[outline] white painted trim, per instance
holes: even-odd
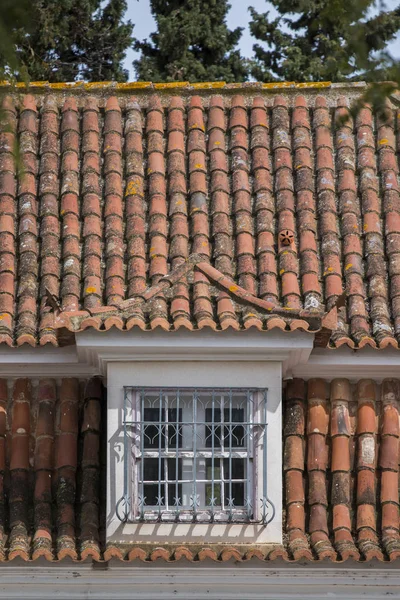
[[[342,347],[336,350],[324,349],[314,349],[308,359],[302,363],[298,363],[286,372],[286,378],[291,376],[307,379],[316,377],[331,380],[335,378],[349,378],[353,383],[363,378],[370,378],[379,382],[386,378],[400,378],[400,351],[393,349],[378,350],[370,348],[365,348],[357,351]]]
[[[83,361],[79,357],[75,346],[63,348],[57,348],[48,346],[35,348],[29,347],[10,348],[2,345],[0,348],[0,377],[13,378],[20,377],[90,377],[99,374],[98,369],[94,366]]]
[[[370,564],[360,565],[354,563],[313,565],[283,564],[280,560],[269,563],[255,559],[245,563],[214,563],[206,561],[194,565],[183,559],[174,565],[158,561],[154,563],[144,563],[137,561],[123,565],[117,561],[107,564],[73,564],[68,561],[55,565],[44,563],[0,565],[0,598],[8,599],[41,600],[51,599],[66,600],[86,599],[151,600],[168,599],[201,600],[285,600],[310,598],[317,600],[330,599],[357,600],[390,598],[400,600],[400,568],[395,565]]]
[[[112,362],[131,361],[216,361],[282,361],[284,375],[297,365],[306,362],[312,350],[314,335],[302,332],[263,332],[250,330],[237,332],[192,331],[180,330],[176,332],[166,332],[162,331],[144,332],[139,330],[119,331],[114,329],[107,332],[99,332],[92,330],[87,330],[76,335],[76,340],[78,355],[81,361],[92,365],[106,377],[107,365]]]
[[[233,332],[193,331],[164,332],[118,331],[100,332],[89,330],[76,335],[76,345],[58,349],[50,346],[33,348],[29,347],[12,348],[0,345],[0,377],[61,377],[65,376],[88,377],[101,374],[106,377],[106,365],[110,362],[127,361],[168,361],[172,360],[185,361],[199,360],[206,361],[281,361],[283,378],[298,377],[306,379],[318,377],[330,380],[336,377],[346,377],[353,381],[366,377],[380,381],[385,378],[400,378],[400,351],[394,349],[376,350],[369,348],[355,351],[345,347],[334,350],[313,348],[313,335],[296,331],[291,333],[250,331]]]

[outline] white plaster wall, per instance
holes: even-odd
[[[107,541],[122,543],[139,542],[175,542],[196,543],[203,542],[254,543],[259,542],[282,543],[282,472],[281,395],[282,391],[281,362],[205,361],[180,362],[175,360],[170,362],[110,362],[107,369],[108,427],[108,454]],[[123,460],[123,386],[222,387],[264,387],[268,389],[268,442],[267,475],[268,496],[273,503],[276,511],[273,521],[268,526],[249,524],[172,524],[160,523],[122,524],[116,514],[116,504],[123,494],[124,465]]]

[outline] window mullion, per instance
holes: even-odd
[[[196,484],[196,489],[198,500],[202,510],[206,509],[206,480],[207,476],[206,469],[206,457],[203,453],[205,449],[205,438],[206,434],[205,413],[206,409],[204,400],[204,404],[198,396],[196,414],[197,412],[197,432],[199,435],[198,440],[200,440],[198,443],[197,455]]]
[[[228,429],[229,441],[229,497],[228,501],[229,511],[229,520],[232,521],[233,504],[232,489],[232,392],[230,389],[229,394],[229,425]]]
[[[225,431],[224,424],[225,420],[224,418],[225,400],[223,395],[221,395],[221,399],[220,420],[221,424],[220,428],[221,434],[220,439],[222,456],[220,460],[220,477],[221,483],[220,481],[221,497],[221,510],[224,511],[225,509],[225,473],[224,464],[225,442]]]
[[[195,390],[193,396],[193,476],[192,499],[193,521],[196,522],[197,516],[197,507],[198,503],[197,498],[197,483],[196,479],[197,475],[197,415],[197,398],[198,400],[197,390]]]
[[[169,438],[169,431],[170,433],[169,424],[169,398],[166,394],[164,399],[165,409],[164,435],[165,445],[164,471],[164,505],[166,510],[170,509],[169,508],[168,495],[168,482],[169,478],[168,467]]]
[[[192,427],[191,423],[192,419],[192,407],[185,396],[183,400],[181,397],[182,407],[182,452],[187,451],[193,451]],[[186,482],[182,484],[182,508],[187,510],[191,508],[190,503],[190,497],[192,488],[193,464],[193,458],[186,457],[182,457],[182,480]]]
[[[140,508],[140,513],[142,520],[144,517],[144,508],[145,504],[144,487],[144,444],[146,429],[144,424],[143,426],[144,416],[144,394],[145,394],[144,390],[141,390],[140,394],[141,412],[140,416],[141,422],[141,439],[140,444],[141,462],[140,466],[141,474],[141,485]]]
[[[246,489],[245,506],[247,510],[248,519],[251,519],[252,513],[251,475],[250,462],[250,458],[251,450],[253,442],[253,430],[252,425],[253,421],[254,399],[251,395],[249,391],[247,391],[247,404],[245,414],[245,418],[247,423],[245,432],[247,443],[246,472]]]
[[[212,523],[214,520],[214,514],[216,501],[215,494],[215,393],[213,389],[212,396],[212,428],[211,437],[212,447],[211,470],[211,477],[212,481],[211,490],[211,497],[210,501],[211,509],[211,517]]]
[[[161,487],[162,465],[163,459],[161,454],[162,444],[162,405],[163,397],[162,390],[160,390],[159,395],[159,412],[158,435],[158,447],[159,451],[158,464],[158,494],[157,503],[158,507],[159,519],[161,519],[161,508],[162,504]]]
[[[179,452],[179,440],[180,434],[179,423],[180,401],[180,391],[178,388],[176,395],[176,416],[175,445],[176,456],[175,459],[175,475],[176,479],[175,488],[175,495],[174,504],[176,508],[176,520],[179,520],[180,505],[182,501],[179,496],[179,459],[180,461]]]

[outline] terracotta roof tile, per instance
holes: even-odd
[[[11,393],[5,379],[0,382],[0,561],[19,557],[25,560],[36,559],[43,556],[49,560],[59,559],[68,556],[74,559],[89,557],[100,560],[99,531],[99,503],[106,500],[100,494],[100,461],[99,438],[101,429],[100,402],[102,395],[101,381],[96,379],[87,382],[84,390],[77,379],[63,379],[59,387],[54,380],[42,379],[36,385],[26,378],[14,381]],[[9,441],[9,452],[5,452],[6,437]]]
[[[69,557],[75,560],[111,560],[174,561],[183,559],[192,561],[265,560],[321,560],[342,561],[349,558],[357,560],[394,560],[400,556],[398,479],[399,447],[399,423],[398,404],[400,389],[398,380],[385,380],[380,386],[369,380],[361,380],[354,386],[344,379],[335,379],[331,383],[317,379],[307,382],[297,379],[287,382],[284,404],[284,542],[282,546],[237,544],[185,545],[163,544],[104,544],[105,500],[103,489],[105,469],[101,456],[105,442],[101,402],[103,392],[100,378],[82,382],[75,379],[32,381],[20,378],[8,386],[7,380],[0,380],[0,560],[45,558],[51,560]]]
[[[360,93],[357,87],[327,88],[321,94],[292,84],[281,89],[258,85],[242,86],[179,87],[179,91],[148,84],[74,92],[47,86],[4,98],[4,116],[0,138],[0,341],[9,345],[58,343],[54,312],[48,304],[48,295],[58,300],[64,312],[61,326],[76,330],[64,315],[74,314],[79,327],[141,329],[214,328],[303,329],[315,331],[318,327],[298,315],[303,310],[326,314],[345,290],[346,306],[341,308],[329,345],[357,347],[398,347],[400,320],[400,204],[395,123],[398,109],[388,103],[386,121],[375,117],[366,105],[354,120],[348,115],[351,102]],[[194,254],[254,297],[297,312],[292,316],[270,315],[217,285],[197,269],[175,281],[171,290],[162,286],[148,305],[133,303],[129,314],[117,310],[106,316],[107,308],[136,297],[155,286]],[[13,148],[18,140],[23,168],[17,172]],[[136,99],[129,95],[135,88]]]
[[[339,559],[393,559],[399,556],[398,505],[398,389],[398,380],[384,380],[380,390],[372,380],[362,380],[352,387],[346,379],[336,379],[329,385],[320,380],[311,380],[306,384],[300,380],[289,381],[286,394],[286,414],[284,420],[284,435],[285,443],[284,466],[286,481],[287,530],[289,537],[289,548],[294,558],[306,555],[312,550],[319,558],[327,556],[334,560],[337,551]],[[309,515],[308,528],[310,547],[306,535],[305,507]],[[306,441],[308,446],[307,470],[304,466],[305,457],[303,449]],[[308,416],[305,411],[306,388],[308,400]],[[330,498],[326,493],[330,489]],[[331,447],[329,454],[327,444]]]

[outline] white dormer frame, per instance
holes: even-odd
[[[297,365],[307,362],[313,347],[313,336],[307,333],[293,332],[289,334],[257,331],[232,332],[194,331],[163,332],[121,331],[98,332],[92,330],[76,335],[77,350],[80,360],[90,365],[104,376],[107,382],[108,487],[107,510],[107,540],[112,543],[154,542],[199,543],[282,543],[282,378]],[[250,524],[161,523],[120,522],[116,508],[124,490],[124,473],[122,411],[124,399],[124,386],[163,387],[268,388],[268,405],[267,468],[265,474],[269,497],[275,509],[274,519],[268,525]]]

